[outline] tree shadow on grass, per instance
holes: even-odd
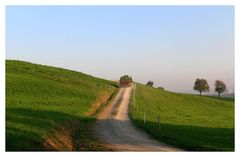
[[[224,97],[212,96],[206,95],[202,95],[202,97],[207,97],[213,99],[220,100],[228,102],[233,102],[234,104],[235,98]]]

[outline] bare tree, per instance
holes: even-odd
[[[225,92],[226,88],[226,86],[223,81],[219,80],[216,80],[214,86],[215,86],[215,90],[218,94],[218,97],[220,97],[220,93],[221,93]]]
[[[198,91],[198,93],[199,91],[201,96],[202,92],[206,92],[209,91],[209,86],[207,82],[207,80],[203,79],[199,79],[197,78],[195,82],[194,87],[193,89]]]

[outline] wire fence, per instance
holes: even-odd
[[[132,111],[132,113],[138,117],[142,117],[142,122],[144,125],[148,123],[148,121],[152,121],[156,122],[156,127],[155,127],[159,133],[161,131],[161,127],[160,116],[159,108],[158,111],[152,111],[148,109],[147,110],[147,105],[141,106],[141,108],[140,108],[138,103],[136,101],[136,84],[134,84],[132,94],[131,101],[130,105],[131,104],[130,108]]]
[[[111,84],[103,84],[97,83],[93,83],[92,88],[93,92],[95,93],[97,89],[107,89],[105,90],[110,89],[114,86]]]

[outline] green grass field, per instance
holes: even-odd
[[[33,64],[27,62],[8,60],[6,62],[6,150],[40,150],[45,149],[45,142],[49,145],[56,145],[55,149],[59,149],[63,150],[67,149],[76,149],[75,146],[71,148],[71,143],[73,139],[75,140],[73,143],[77,145],[78,149],[84,149],[82,143],[75,143],[76,139],[77,141],[84,142],[81,136],[85,136],[87,142],[88,132],[86,129],[95,119],[92,115],[99,106],[105,103],[113,94],[117,87],[116,83],[94,77],[78,72],[48,66]],[[74,131],[78,130],[77,136],[74,135]]]
[[[198,150],[215,151],[234,151],[234,99],[228,98],[219,99],[215,97],[211,97],[188,94],[182,94],[174,93],[138,84],[137,83],[136,92],[136,104],[134,108],[133,97],[130,106],[130,116],[136,126],[147,132],[155,138],[166,143],[188,150],[194,151]],[[160,133],[158,127],[158,113],[160,117]],[[144,125],[144,110],[146,117],[146,122]],[[137,104],[138,106],[138,111],[137,113]]]

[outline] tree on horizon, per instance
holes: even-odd
[[[153,84],[153,80],[152,82],[151,80],[147,82],[146,85],[147,86],[151,86],[152,87],[154,83]]]
[[[215,87],[215,92],[219,93],[218,94],[218,97],[220,97],[220,94],[226,91],[226,86],[223,81],[219,80],[216,80],[214,85]]]
[[[207,82],[207,80],[203,79],[199,79],[197,78],[195,82],[194,87],[193,89],[199,92],[201,96],[202,94],[202,92],[208,92],[209,90],[209,86]]]
[[[121,75],[119,82],[122,87],[125,86],[130,86],[132,82],[133,82],[132,77],[131,77],[127,75],[123,75],[122,77]]]

